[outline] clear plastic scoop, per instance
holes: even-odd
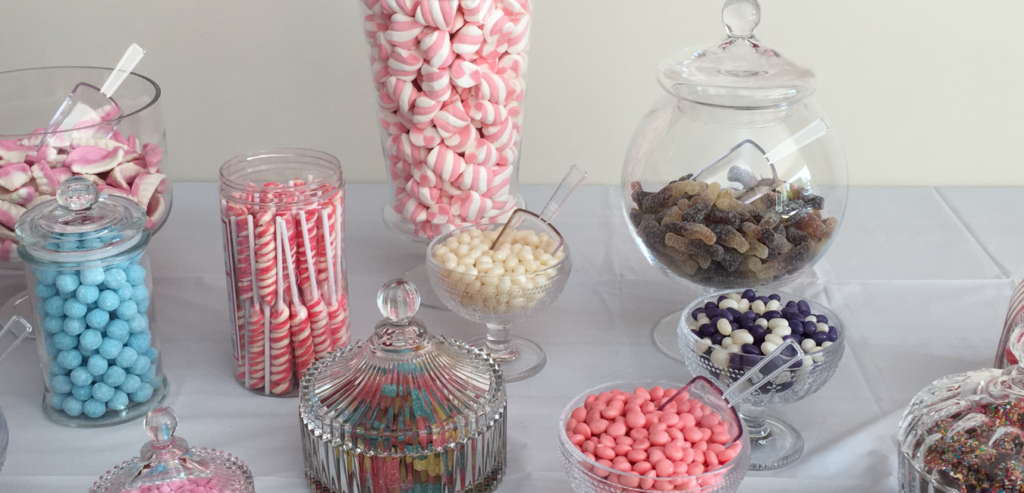
[[[561,234],[550,224],[563,206],[578,188],[586,177],[587,173],[573,164],[539,215],[525,209],[515,209],[509,219],[490,248],[495,251],[504,243],[510,242],[519,229],[531,230],[537,232],[547,232],[549,236],[558,240],[558,246],[551,252],[552,256],[561,248],[563,241]]]
[[[736,198],[744,203],[750,203],[782,184],[775,167],[775,163],[826,134],[829,128],[823,120],[818,119],[771,150],[766,152],[762,147],[753,140],[745,139],[695,173],[692,178],[696,180],[701,174],[725,161],[735,159],[746,145],[754,148],[756,153],[760,153],[767,162],[770,168],[772,176],[768,177],[757,178],[749,168],[738,165],[731,166],[728,171],[728,179],[733,182],[739,183],[745,191]]]
[[[145,51],[133,42],[101,88],[97,88],[83,81],[76,85],[51,120],[40,142],[40,149],[45,145],[67,145],[68,136],[62,132],[80,127],[95,126],[90,128],[91,135],[106,138],[112,134],[116,126],[115,122],[122,114],[122,110],[111,96],[144,56]],[[103,122],[111,122],[104,125],[95,125]]]
[[[32,326],[20,316],[13,316],[0,330],[0,347],[2,347],[4,337],[16,323],[20,323],[25,329],[21,335],[16,337],[16,340],[8,346],[0,355],[0,362],[2,362],[6,356],[26,338],[33,330]]]
[[[746,371],[744,375],[727,388],[721,397],[733,405],[771,381],[781,372],[789,369],[790,365],[803,358],[805,354],[798,343],[791,339],[786,339],[784,343],[753,367]],[[775,359],[781,359],[782,361],[777,368],[764,377],[759,371]],[[695,379],[682,388],[674,395],[658,408],[659,411],[663,410],[667,405],[688,389],[689,386]],[[755,377],[759,380],[751,382]]]

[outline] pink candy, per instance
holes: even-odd
[[[211,485],[212,479],[208,478],[191,478],[182,480],[175,480],[156,485],[146,485],[137,489],[127,490],[126,493],[168,493],[172,492],[189,493],[221,493],[223,490],[215,485]]]
[[[366,3],[370,13],[363,18],[363,29],[371,47],[372,74],[379,93],[380,125],[389,138],[385,144],[389,172],[396,195],[393,211],[412,221],[416,235],[428,237],[472,223],[494,222],[507,217],[517,205],[511,192],[512,166],[516,163],[521,135],[521,113],[519,102],[525,97],[522,76],[526,63],[524,51],[529,39],[530,0],[377,0]]]
[[[729,428],[711,408],[685,393],[677,397],[661,411],[656,410],[677,391],[654,386],[650,389],[638,388],[632,393],[615,390],[587,396],[584,405],[573,410],[565,424],[565,429],[570,442],[583,454],[607,469],[581,463],[583,467],[596,476],[621,485],[645,490],[670,491],[712,486],[722,479],[716,474],[686,480],[682,477],[699,475],[727,464],[741,451],[743,441],[734,440]]]

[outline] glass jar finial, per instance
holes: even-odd
[[[415,315],[420,305],[420,295],[416,287],[411,283],[403,279],[395,279],[384,284],[378,293],[377,300],[378,306],[383,316],[393,323],[406,321]]]
[[[152,441],[156,444],[169,441],[173,438],[178,422],[175,413],[168,407],[162,406],[154,409],[147,414],[144,423],[147,433]]]
[[[727,0],[723,6],[722,15],[727,32],[730,37],[743,38],[748,38],[753,37],[754,31],[758,25],[760,20],[760,7],[757,0]]]
[[[75,211],[90,209],[97,203],[99,196],[96,185],[89,179],[82,177],[72,177],[61,183],[57,190],[56,199],[59,205],[64,208]]]

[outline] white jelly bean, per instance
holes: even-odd
[[[782,345],[784,341],[782,337],[773,333],[765,335],[765,341],[773,343],[777,346]]]
[[[789,323],[787,319],[783,318],[776,318],[769,321],[767,327],[770,329],[774,329],[785,326],[788,327]]]
[[[747,300],[742,298],[738,301],[738,305],[737,310],[743,313],[750,310],[750,302]]]
[[[731,324],[728,320],[724,319],[719,319],[716,327],[719,333],[727,336],[731,334],[732,328]]]
[[[823,348],[823,349],[831,346],[832,344],[832,342],[826,341],[821,344],[821,348]]]
[[[738,303],[731,299],[724,299],[719,304],[719,309],[724,309],[731,308],[735,309],[738,308]]]
[[[768,341],[766,336],[766,341],[762,344],[760,348],[763,354],[767,355],[772,353],[776,349],[778,348],[778,345]]]
[[[827,325],[823,323],[818,322],[816,325],[817,332],[826,332],[829,330]]]
[[[758,318],[755,322],[756,325],[760,325],[762,327],[767,328],[768,326],[768,322],[766,319],[762,318]]]
[[[725,349],[730,353],[740,353],[743,351],[742,350],[741,346],[734,344],[729,346]]]
[[[781,305],[780,305],[779,301],[775,300],[770,300],[766,305],[766,311],[777,311],[779,310]]]
[[[728,349],[729,347],[734,345],[735,344],[734,340],[730,337],[724,337],[720,344],[723,347]]]
[[[737,344],[741,345],[744,344],[754,344],[754,337],[747,331],[742,329],[740,330],[734,331],[731,335],[732,340]]]
[[[792,329],[788,325],[784,325],[776,328],[772,330],[772,334],[782,337],[784,337],[792,334]]]
[[[732,292],[734,293],[730,293],[726,294],[726,298],[738,302],[741,298],[742,300],[740,293]]]
[[[701,325],[710,323],[710,321],[705,314],[700,314],[697,319],[695,324],[699,327]]]
[[[750,309],[758,314],[763,314],[766,310],[765,304],[760,300],[756,300],[750,304]]]
[[[727,350],[719,348],[715,348],[712,353],[710,358],[713,364],[723,369],[727,369],[729,365],[730,358],[730,354]]]
[[[695,346],[698,352],[703,353],[714,343],[708,338],[704,338],[697,342],[696,342]]]
[[[817,322],[817,317],[813,315],[809,315],[803,320],[806,321]]]
[[[813,349],[816,348],[816,344],[813,339],[808,337],[804,339],[801,343],[801,347],[805,353],[809,352]]]

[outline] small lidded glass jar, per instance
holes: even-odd
[[[307,481],[312,491],[323,493],[410,493],[424,491],[444,493],[493,491],[500,483],[505,471],[507,402],[502,370],[486,352],[468,344],[429,334],[424,323],[414,316],[420,304],[419,292],[413,284],[401,279],[387,282],[377,294],[378,307],[385,316],[369,339],[333,352],[313,365],[304,375],[300,384],[300,427]]]
[[[112,469],[91,487],[89,493],[158,493],[169,492],[220,493],[251,493],[255,492],[253,476],[243,462],[230,454],[212,449],[192,447],[182,438],[174,435],[178,422],[175,413],[169,407],[158,407],[148,414],[145,421],[145,428],[151,439],[142,448],[139,456]]]
[[[49,417],[60,424],[78,427],[92,427],[118,424],[140,417],[158,405],[166,395],[168,384],[161,367],[160,358],[153,335],[152,275],[146,250],[152,233],[146,228],[146,212],[130,199],[110,194],[99,194],[95,185],[87,178],[73,177],[60,184],[56,199],[39,205],[25,213],[16,224],[20,257],[26,261],[33,311],[43,336],[36,338],[45,381],[44,409]]]

